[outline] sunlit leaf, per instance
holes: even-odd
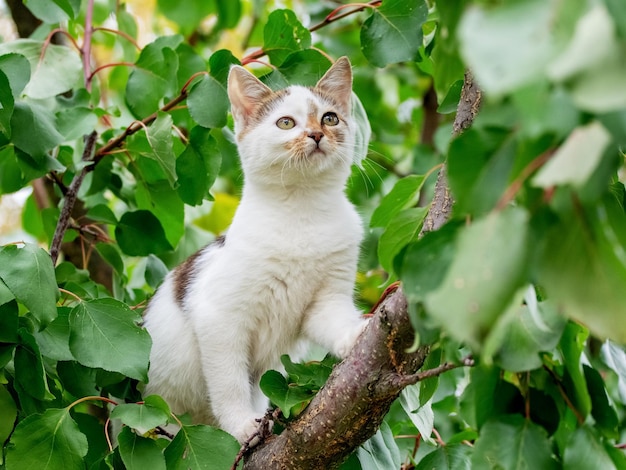
[[[297,18],[293,11],[284,9],[280,10],[275,10],[269,15],[267,24],[264,29],[264,51],[270,58],[275,65],[281,65],[288,55],[292,52],[309,48],[311,44],[311,35],[308,29],[303,26]]]

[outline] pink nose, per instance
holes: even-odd
[[[310,133],[309,133],[308,137],[312,138],[318,145],[323,136],[323,133],[319,131],[315,131]]]

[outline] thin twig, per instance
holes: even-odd
[[[50,253],[53,264],[56,264],[63,238],[70,222],[70,218],[75,204],[79,190],[83,180],[87,173],[89,166],[84,166],[75,176],[70,185],[65,196],[65,201],[55,230],[50,249]],[[86,137],[82,158],[83,161],[89,161],[94,152],[97,136],[95,129],[94,131]]]
[[[93,75],[90,73],[91,65],[91,40],[93,32],[93,14],[94,0],[88,0],[85,17],[85,29],[83,43],[81,50],[83,65],[83,70],[85,87],[87,91],[91,92],[91,83]]]
[[[338,7],[334,10],[321,22],[309,28],[310,32],[313,32],[333,22],[351,15],[358,12],[362,11],[367,8],[376,8],[382,4],[382,0],[373,0],[367,3],[346,4]],[[354,5],[355,9],[343,13],[339,15],[335,14],[339,11],[346,8],[353,7]]]

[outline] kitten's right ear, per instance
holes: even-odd
[[[264,84],[243,67],[235,65],[231,68],[228,78],[228,94],[231,104],[231,111],[235,120],[243,124],[247,123],[249,118],[260,103],[268,96],[272,93],[271,89]]]

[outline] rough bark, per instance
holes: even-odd
[[[334,369],[325,387],[320,391],[301,416],[279,435],[271,436],[245,459],[244,469],[292,469],[305,470],[337,468],[349,455],[352,451],[375,433],[391,405],[405,386],[416,381],[414,375],[422,365],[428,352],[428,347],[420,347],[413,353],[405,352],[413,343],[413,333],[407,313],[407,303],[402,291],[398,289],[381,303],[350,355]]]

